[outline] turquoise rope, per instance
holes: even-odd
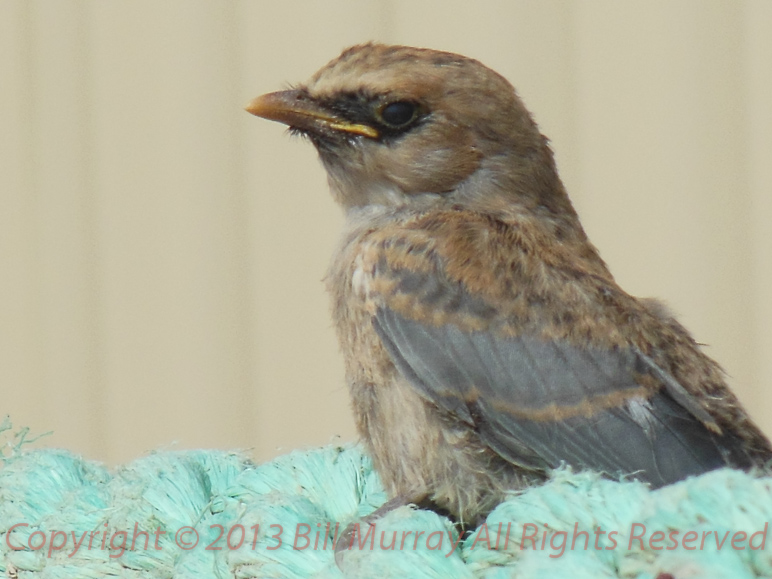
[[[481,528],[460,542],[451,522],[432,512],[403,506],[378,520],[363,548],[346,552],[343,572],[335,564],[331,538],[348,523],[371,512],[387,498],[367,456],[357,446],[333,447],[292,453],[258,466],[236,452],[200,451],[155,453],[112,471],[63,450],[14,450],[0,470],[0,570],[20,578],[184,577],[199,578],[390,577],[443,578],[627,578],[688,577],[737,579],[772,576],[772,550],[765,533],[772,516],[772,479],[722,469],[653,492],[641,483],[608,481],[590,473],[555,472],[547,483],[516,494],[496,509]],[[698,539],[683,543],[691,530]]]

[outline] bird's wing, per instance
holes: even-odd
[[[532,310],[534,319],[515,303],[529,287],[498,288],[498,304],[484,288],[488,268],[503,265],[449,252],[441,237],[446,231],[441,227],[423,237],[414,232],[371,247],[367,258],[372,276],[367,284],[376,332],[400,373],[427,399],[477,430],[485,443],[504,458],[525,468],[543,470],[563,463],[613,474],[627,473],[658,486],[722,466],[742,444],[718,428],[700,404],[638,347],[618,341],[611,345],[585,345],[567,330],[545,329],[544,308],[535,304],[550,301],[548,265],[541,264],[540,278],[520,283],[540,285]],[[579,308],[595,294],[574,288],[575,303],[553,304],[554,308]],[[578,320],[582,312],[555,312],[557,319]],[[535,265],[507,263],[509,270],[534,269]],[[503,271],[503,286],[515,286],[517,281]],[[588,315],[596,315],[603,308],[588,308]],[[453,274],[465,267],[463,276]]]

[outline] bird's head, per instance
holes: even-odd
[[[259,96],[246,109],[257,116],[285,123],[294,132],[307,136],[318,150],[337,200],[347,208],[368,205],[405,205],[443,197],[455,203],[510,203],[517,198],[522,204],[559,212],[570,206],[558,179],[549,145],[508,81],[477,61],[463,56],[431,50],[369,43],[349,48],[297,88]]]

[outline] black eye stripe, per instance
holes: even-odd
[[[367,125],[376,129],[381,135],[380,139],[389,139],[397,137],[407,132],[420,123],[429,113],[425,106],[417,102],[408,100],[387,100],[384,95],[375,95],[364,93],[353,92],[340,94],[319,100],[321,106],[336,115],[347,121]]]

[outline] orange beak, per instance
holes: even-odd
[[[288,90],[265,94],[254,99],[245,107],[246,111],[254,115],[267,119],[283,123],[291,127],[310,131],[319,130],[330,130],[339,131],[371,138],[379,138],[379,132],[371,126],[349,122],[323,109],[313,100],[308,97],[305,92],[298,90]]]

